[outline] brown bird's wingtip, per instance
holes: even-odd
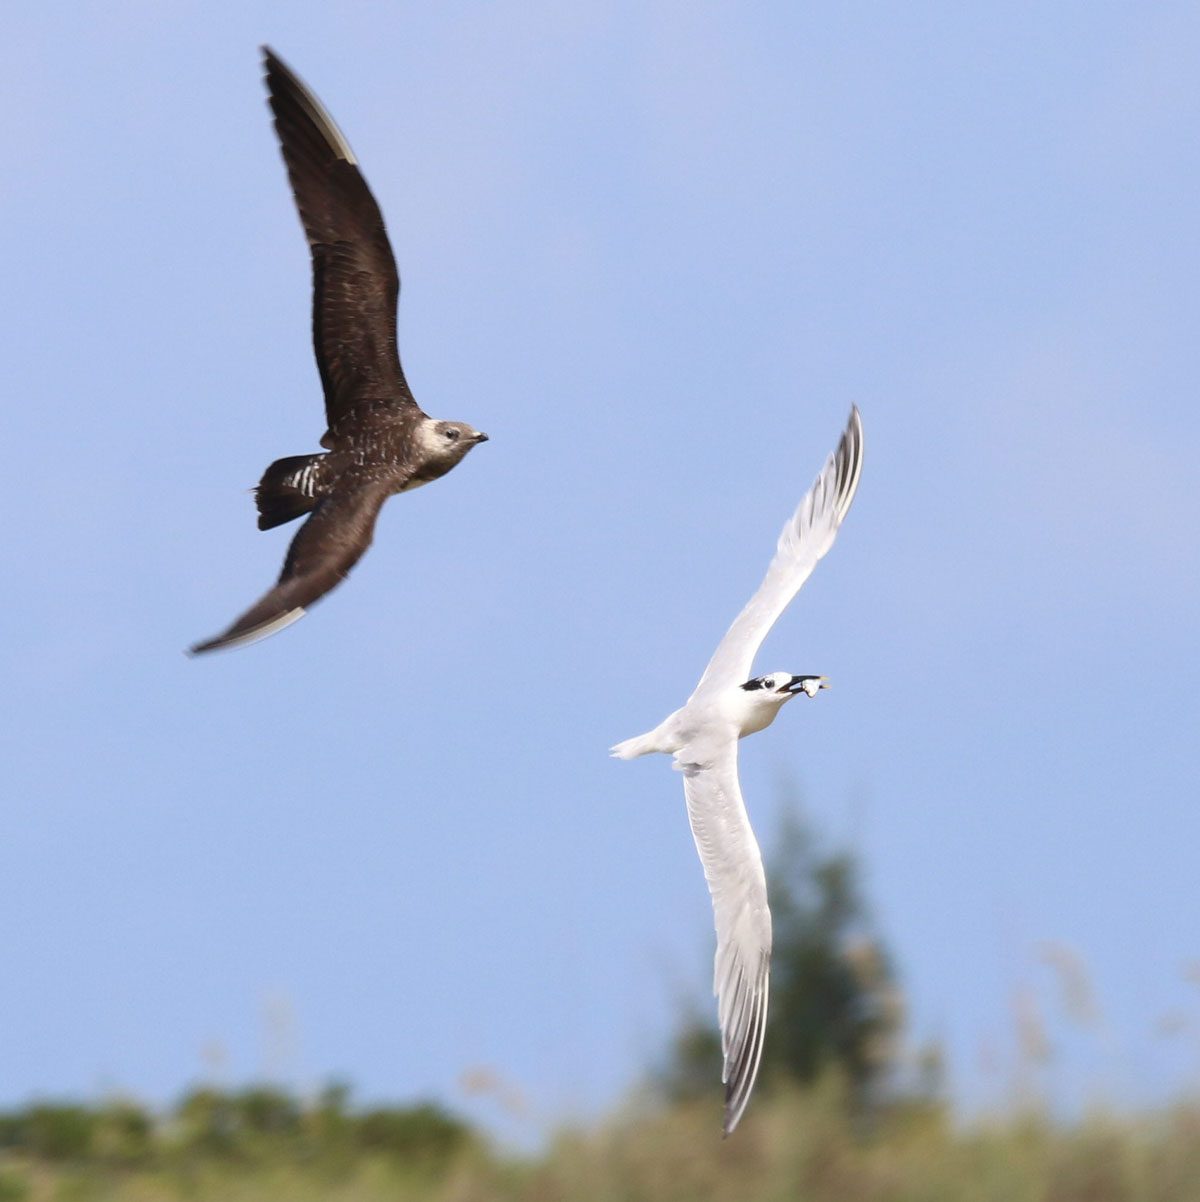
[[[264,78],[274,74],[294,77],[294,73],[287,63],[269,44],[264,43],[259,46],[264,70]]]
[[[261,620],[245,625],[240,621],[220,635],[192,646],[187,653],[191,657],[214,651],[248,645],[262,640],[292,624],[305,615],[306,609],[300,605],[293,607],[266,620]]]

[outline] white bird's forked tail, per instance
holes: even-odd
[[[610,750],[610,756],[626,760],[652,753],[659,750],[658,742],[656,738],[657,731],[652,731],[615,744]]]

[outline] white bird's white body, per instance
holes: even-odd
[[[748,680],[753,658],[769,630],[830,547],[855,495],[861,469],[863,440],[860,415],[855,407],[838,447],[784,529],[763,582],[723,637],[690,699],[651,731],[613,746],[612,755],[625,760],[656,752],[671,754],[683,776],[689,820],[712,898],[717,936],[714,977],[724,1058],[723,1080],[726,1086],[724,1131],[727,1136],[737,1124],[748,1101],[761,1058],[766,1019],[772,934],[761,854],[749,822],[737,776],[737,741],[770,725],[786,701],[801,692],[811,697],[827,685],[825,678],[780,672]]]
[[[789,694],[781,695],[760,690],[748,693],[739,687],[708,696],[675,711],[650,732],[618,744],[611,751],[615,758],[628,759],[656,752],[674,755],[702,735],[707,739],[716,738],[722,741],[741,738],[764,729],[772,723]],[[812,696],[817,692],[804,685],[801,690]],[[787,679],[791,674],[781,672],[772,675]]]

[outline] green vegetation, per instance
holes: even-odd
[[[767,1092],[732,1139],[720,1140],[718,1100],[633,1108],[594,1129],[561,1131],[536,1157],[507,1156],[436,1107],[351,1112],[335,1095],[306,1106],[272,1088],[234,1094],[197,1093],[157,1120],[127,1102],[96,1107],[38,1105],[3,1116],[5,1150],[0,1155],[0,1202],[438,1202],[975,1202],[1200,1202],[1200,1105],[1135,1116],[1097,1115],[1073,1125],[1056,1124],[1032,1112],[962,1127],[938,1104],[892,1102],[867,1126],[853,1119],[850,1088],[831,1075],[806,1088],[778,1084]]]
[[[395,1197],[394,1182],[402,1180],[423,1196],[484,1147],[481,1139],[463,1122],[436,1106],[350,1108],[347,1088],[333,1085],[308,1105],[276,1087],[258,1086],[231,1093],[205,1087],[188,1093],[166,1114],[154,1115],[129,1100],[112,1101],[94,1107],[40,1102],[0,1116],[0,1202],[47,1199],[75,1202],[104,1199],[272,1198],[271,1190],[286,1181],[285,1197],[323,1197],[353,1181],[386,1181]]]
[[[941,1098],[937,1053],[901,1056],[902,1005],[887,951],[865,908],[852,855],[822,851],[796,818],[790,818],[770,867],[775,934],[769,1052],[751,1108],[732,1139],[720,1139],[719,1042],[710,1026],[708,999],[686,1016],[654,1083],[613,1116],[593,1127],[561,1130],[534,1156],[501,1151],[464,1121],[435,1106],[356,1107],[342,1085],[305,1100],[274,1087],[193,1090],[166,1113],[153,1113],[126,1099],[94,1105],[38,1103],[0,1115],[0,1202],[1200,1202],[1200,1102],[1136,1114],[1097,1112],[1077,1122],[1056,1121],[1027,1100],[1000,1117],[964,1123]],[[1080,1024],[1095,1022],[1083,967],[1056,945],[1046,945]],[[1022,1040],[1021,1056],[1040,1064],[1047,1054],[1042,1035]]]

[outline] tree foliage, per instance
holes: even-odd
[[[286,1091],[266,1084],[232,1091],[203,1087],[189,1091],[168,1112],[156,1114],[131,1101],[115,1100],[94,1105],[42,1102],[0,1113],[0,1155],[17,1154],[52,1163],[106,1165],[112,1167],[193,1164],[214,1161],[248,1164],[294,1162],[332,1166],[362,1157],[385,1156],[412,1168],[440,1169],[477,1139],[470,1126],[435,1105],[351,1107],[346,1086],[329,1086],[312,1102],[305,1102]]]

